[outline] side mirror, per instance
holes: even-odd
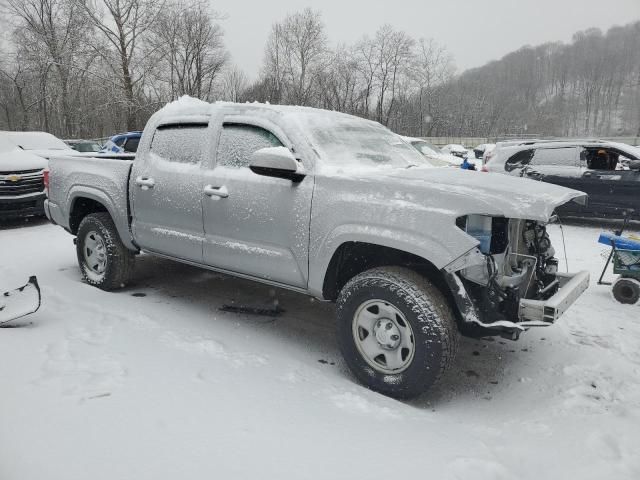
[[[640,160],[633,160],[628,163],[628,165],[630,170],[639,171],[640,171]]]
[[[251,155],[251,159],[249,167],[254,173],[260,175],[286,179],[290,180],[296,183],[302,181],[305,176],[299,163],[288,149],[284,147],[271,147],[258,150]]]

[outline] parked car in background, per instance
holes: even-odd
[[[620,218],[628,214],[635,218],[640,218],[640,151],[635,147],[619,143],[594,140],[572,140],[562,141],[529,141],[496,149],[495,155],[485,166],[487,171],[524,177],[571,188],[585,192],[589,197],[586,205],[565,205],[558,212],[570,216],[598,216],[610,218]]]
[[[65,143],[73,149],[79,152],[84,153],[95,153],[99,152],[102,148],[100,144],[94,141],[86,140],[64,140]]]
[[[41,157],[20,149],[4,137],[0,135],[0,220],[44,214],[43,205],[45,197],[44,176],[44,171],[47,166],[47,161]]]
[[[130,280],[137,252],[145,252],[336,302],[338,341],[347,364],[362,383],[379,392],[401,398],[415,397],[434,383],[454,361],[459,331],[472,336],[502,335],[515,340],[524,330],[554,323],[588,286],[589,272],[561,273],[545,226],[558,205],[585,197],[581,192],[501,175],[487,183],[481,174],[428,166],[419,152],[378,123],[344,114],[309,108],[259,104],[207,103],[184,97],[151,116],[134,160],[55,158],[50,161],[51,181],[45,208],[48,217],[76,237],[76,254],[86,283],[105,290],[120,289]]]
[[[136,153],[137,151],[139,142],[143,132],[138,131],[116,134],[108,140],[100,151],[103,153]]]
[[[462,162],[462,158],[452,155],[443,153],[438,147],[420,138],[408,137],[401,137],[407,142],[411,144],[416,149],[435,166],[450,166],[459,167]]]
[[[12,131],[1,131],[0,136],[4,137],[9,141],[18,147],[23,150],[47,159],[57,155],[73,155],[77,152],[74,150],[62,140],[47,132],[35,131],[20,132]]]
[[[473,149],[474,155],[476,159],[483,159],[485,154],[495,148],[495,144],[494,144],[488,143],[490,144],[480,144]]]
[[[458,144],[448,144],[441,148],[441,151],[446,154],[450,154],[458,157],[463,158],[467,157],[469,153],[467,149],[463,146]]]

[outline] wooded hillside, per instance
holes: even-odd
[[[48,131],[65,138],[97,138],[125,130],[141,129],[152,112],[183,94],[208,100],[265,101],[334,109],[377,120],[400,133],[417,136],[487,136],[532,134],[567,136],[640,135],[640,21],[604,32],[594,29],[577,33],[570,44],[554,43],[520,49],[499,60],[456,75],[454,61],[445,46],[427,38],[415,39],[387,24],[351,45],[332,45],[319,12],[308,9],[288,15],[273,26],[264,48],[264,59],[258,76],[251,81],[236,67],[224,44],[224,16],[213,11],[205,0],[0,0],[6,35],[0,46],[0,129]]]

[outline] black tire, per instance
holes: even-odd
[[[636,304],[640,299],[640,282],[634,279],[621,277],[613,284],[612,291],[615,299],[619,302],[625,304]]]
[[[366,271],[352,278],[341,291],[337,301],[338,339],[342,353],[349,367],[357,378],[365,385],[373,390],[392,397],[404,399],[415,397],[424,392],[438,380],[453,361],[456,355],[459,337],[453,312],[443,294],[424,277],[408,269],[399,267],[382,267]],[[399,373],[384,372],[372,367],[360,352],[356,342],[353,328],[355,315],[362,306],[374,299],[378,299],[389,303],[401,313],[410,325],[414,339],[414,352],[409,364]]]
[[[84,278],[86,282],[103,290],[109,291],[124,287],[128,282],[132,274],[135,263],[135,254],[124,246],[119,236],[114,223],[109,214],[105,212],[100,212],[87,215],[81,222],[78,229],[76,247],[78,262]],[[96,236],[100,236],[105,248],[104,261],[104,270],[100,273],[93,271],[86,258],[87,245],[90,240],[88,236],[93,233],[93,240]]]

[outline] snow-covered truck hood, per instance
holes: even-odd
[[[548,222],[556,208],[572,200],[585,203],[587,195],[582,192],[538,181],[509,176],[443,168],[410,168],[399,170],[369,172],[360,176],[364,180],[385,182],[398,192],[411,192],[416,197],[420,196],[425,205],[442,208],[462,214],[478,214],[534,220]]]
[[[47,162],[44,158],[22,150],[15,148],[14,149],[0,152],[0,172],[10,172],[27,170],[42,169],[47,168]]]

